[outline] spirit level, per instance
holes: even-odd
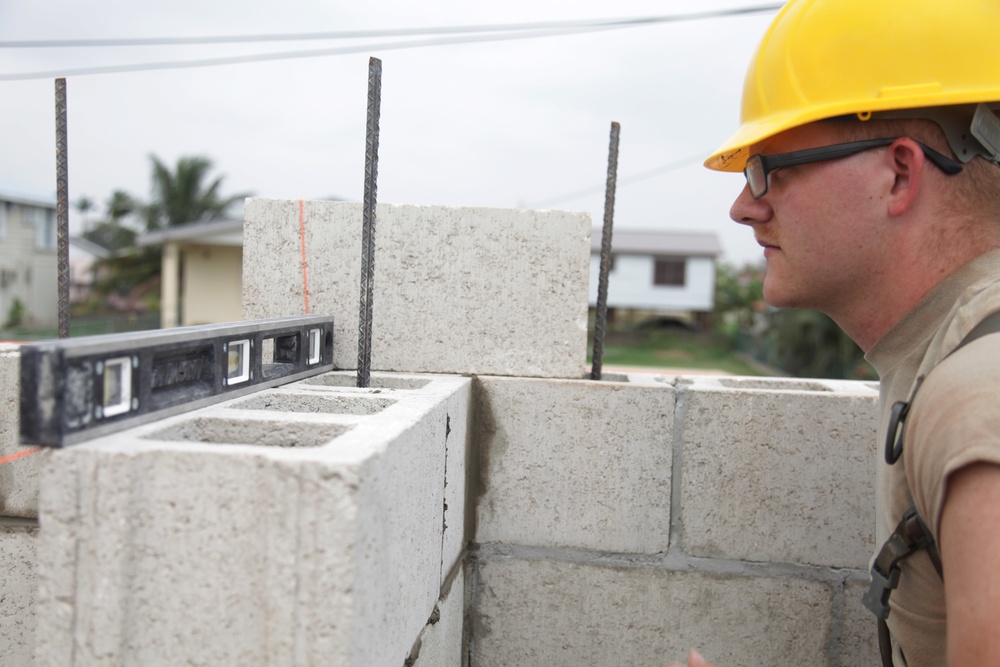
[[[21,346],[20,395],[20,443],[61,447],[157,419],[328,371],[333,369],[333,317],[307,316],[76,338]]]

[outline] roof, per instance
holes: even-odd
[[[723,250],[716,234],[708,232],[699,232],[668,230],[638,230],[612,229],[612,254],[666,255],[677,256],[701,256],[716,257],[722,254]],[[600,252],[602,243],[602,228],[595,228],[591,235],[591,252]]]
[[[111,256],[112,252],[108,249],[81,236],[69,236],[69,244],[73,247],[89,254],[96,258],[103,259]]]
[[[45,193],[33,192],[23,189],[9,186],[5,182],[0,184],[0,201],[10,202],[23,205],[33,206],[51,209],[56,209],[57,205],[56,197]]]
[[[243,219],[226,219],[208,222],[184,224],[140,235],[136,241],[137,245],[142,246],[161,245],[170,242],[185,242],[198,244],[211,245],[242,246]]]

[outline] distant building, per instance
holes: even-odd
[[[56,221],[56,202],[54,197],[21,194],[13,191],[0,190],[0,326],[7,324],[17,301],[23,306],[23,323],[34,325],[52,325],[58,322],[57,228]]]
[[[608,309],[626,309],[679,317],[690,321],[705,322],[713,309],[715,284],[715,261],[723,251],[717,237],[714,233],[655,230],[633,230],[613,229],[611,264],[608,279]],[[593,231],[591,238],[590,291],[589,298],[590,306],[596,306],[599,278],[602,231],[599,227]]]
[[[613,261],[609,279],[609,307],[675,316],[690,321],[703,321],[714,308],[715,260],[723,252],[715,234],[694,232],[615,230],[613,237]],[[144,234],[138,238],[139,245],[162,246],[161,313],[163,327],[236,321],[242,319],[242,220],[223,220],[205,223],[193,223]],[[601,239],[600,229],[593,231],[591,242],[590,306],[596,305]]]
[[[110,257],[112,252],[102,246],[92,242],[82,236],[70,236],[69,241],[69,301],[71,305],[85,303],[90,296],[97,277],[97,261]]]
[[[242,220],[220,220],[203,223],[192,223],[145,234],[139,237],[138,244],[148,246],[162,246],[161,299],[161,324],[163,328],[186,325],[196,325],[242,320]]]

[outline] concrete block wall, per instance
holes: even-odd
[[[843,666],[878,663],[874,623],[859,601],[867,582],[867,560],[873,548],[876,389],[863,383],[744,378],[671,378],[633,375],[627,383],[478,377],[476,388],[476,440],[479,454],[476,546],[468,578],[470,665],[664,665],[696,647],[718,664],[733,667],[768,664]]]
[[[722,667],[768,664],[877,665],[873,623],[860,604],[873,537],[876,391],[867,383],[607,374],[604,382],[583,381],[589,220],[574,214],[381,206],[377,231],[374,368],[372,389],[356,389],[353,373],[330,373],[51,453],[34,455],[0,468],[0,495],[7,518],[0,521],[0,571],[9,576],[0,605],[0,663],[18,665],[167,664],[488,666],[493,665],[664,665],[696,646]],[[298,203],[254,200],[247,205],[244,294],[245,318],[302,314],[304,244],[311,310],[336,316],[336,364],[355,366],[361,206],[321,201]],[[0,349],[2,401],[16,395],[16,350]],[[14,408],[0,414],[0,455],[17,448]]]
[[[334,372],[55,452],[43,477],[37,547],[39,665],[156,664],[506,665],[665,664],[696,646],[721,665],[798,664],[841,666],[875,661],[874,625],[860,604],[871,546],[871,470],[876,394],[869,384],[746,378],[686,378],[633,374],[604,381],[375,374],[372,389],[355,389],[353,374]],[[23,549],[24,537],[4,544]]]
[[[590,219],[586,214],[568,212],[381,205],[377,209],[371,364],[374,370],[543,377],[581,377],[586,362]],[[362,207],[360,203],[250,199],[245,206],[243,294],[244,318],[253,319],[304,314],[307,288],[310,313],[335,316],[335,367],[357,368],[360,283]]]
[[[353,375],[327,374],[57,451],[42,479],[40,506],[44,524],[38,542],[37,635],[49,638],[36,649],[37,665],[150,664],[331,665],[401,665],[425,644],[447,664],[459,664],[461,646],[452,629],[418,643],[426,625],[460,626],[463,590],[461,572],[465,542],[464,487],[472,380],[454,376],[373,378],[372,389],[355,389]]]
[[[35,566],[38,529],[38,483],[40,472],[47,460],[48,451],[41,451],[0,464],[0,592],[0,665],[18,666],[31,664],[35,643],[35,614],[36,592]],[[0,343],[0,460],[32,450],[19,444],[19,345]]]

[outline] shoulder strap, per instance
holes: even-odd
[[[981,321],[971,330],[957,347],[952,352],[968,344],[977,339],[989,334],[1000,332],[1000,310],[988,316]]]
[[[886,462],[890,465],[894,464],[902,454],[903,444],[903,428],[911,405],[925,377],[921,376],[916,380],[908,400],[895,402],[891,409],[889,425],[886,437],[884,454]],[[1000,310],[989,315],[975,325],[956,347],[947,354],[942,361],[973,341],[990,334],[1000,332]]]
[[[916,511],[915,505],[911,505],[876,557],[870,570],[871,584],[862,599],[863,604],[877,617],[880,656],[884,667],[893,667],[891,638],[886,621],[890,611],[889,597],[898,584],[901,571],[899,563],[924,548],[939,575],[943,580],[943,570],[938,550],[933,536]],[[901,401],[893,404],[885,446],[885,460],[890,465],[894,465],[902,453],[903,445],[903,426],[914,398],[923,381],[922,377],[916,381],[908,401]],[[981,320],[945,358],[975,340],[987,335],[1000,332],[1000,310]]]
[[[864,605],[881,620],[888,617],[890,609],[888,602],[892,590],[897,587],[901,571],[898,563],[923,549],[934,550],[932,561],[940,576],[942,572],[933,537],[917,512],[915,506],[911,505],[893,532],[881,548],[870,570],[872,582],[862,599]]]

